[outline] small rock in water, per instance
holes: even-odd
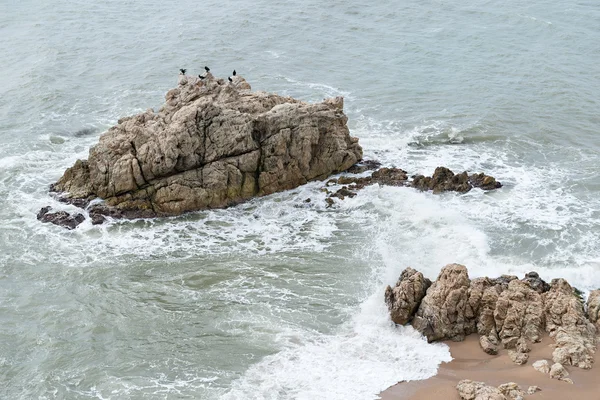
[[[85,217],[79,213],[72,215],[65,211],[60,211],[52,213],[49,212],[52,207],[48,206],[42,208],[37,215],[37,219],[45,223],[49,222],[54,224],[60,226],[64,227],[70,230],[74,229],[85,220]]]

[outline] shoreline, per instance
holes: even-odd
[[[500,350],[498,355],[488,355],[480,348],[478,334],[471,334],[462,342],[443,341],[449,346],[453,361],[440,364],[436,376],[423,380],[398,383],[379,394],[381,400],[428,400],[432,399],[455,400],[461,400],[456,387],[460,380],[465,379],[480,381],[495,387],[508,382],[515,382],[526,392],[529,386],[539,386],[541,390],[525,398],[553,400],[559,400],[577,397],[582,400],[599,398],[600,382],[600,372],[595,368],[586,370],[571,366],[566,367],[574,383],[572,384],[554,379],[534,369],[531,364],[537,360],[546,359],[552,364],[553,340],[546,333],[540,343],[530,344],[531,350],[528,363],[520,366],[513,363],[508,356],[508,351],[504,349]],[[594,358],[595,367],[600,362],[600,358],[597,351]]]

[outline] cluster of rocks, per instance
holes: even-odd
[[[362,150],[356,138],[350,136],[343,108],[343,98],[337,97],[313,105],[291,98],[263,92],[251,92],[249,84],[238,75],[229,82],[209,76],[202,79],[181,75],[178,87],[166,93],[166,103],[156,112],[150,109],[143,113],[122,119],[99,138],[98,144],[91,148],[87,160],[79,160],[51,187],[63,200],[85,208],[93,198],[104,199],[104,204],[93,209],[95,215],[132,218],[178,215],[189,211],[230,206],[254,197],[294,188],[312,180],[321,180],[348,169],[362,159]],[[58,218],[46,218],[50,222],[59,222]]]
[[[393,186],[408,186],[424,191],[431,191],[436,194],[451,191],[465,193],[474,188],[480,188],[484,190],[493,190],[503,186],[495,178],[482,173],[469,175],[466,171],[457,174],[445,167],[437,167],[432,176],[414,175],[410,181],[407,172],[398,168],[377,168],[381,165],[374,160],[364,164],[359,164],[348,171],[352,173],[361,173],[371,169],[378,169],[369,176],[361,177],[345,176],[327,181],[327,185],[344,185],[335,192],[327,191],[326,202],[330,205],[334,204],[334,197],[342,200],[348,197],[354,197],[357,191],[369,185],[375,184]]]
[[[517,364],[525,364],[528,360],[531,343],[540,342],[545,332],[556,341],[552,356],[554,363],[588,369],[592,367],[596,344],[596,328],[600,298],[600,291],[593,292],[588,301],[589,319],[585,312],[583,300],[565,279],[553,279],[550,284],[544,282],[535,271],[528,273],[524,279],[505,275],[494,279],[486,278],[469,279],[467,267],[457,264],[449,264],[442,269],[436,281],[432,283],[419,272],[409,267],[403,271],[395,287],[386,287],[385,298],[392,320],[398,324],[410,323],[430,341],[445,340],[461,341],[470,333],[479,333],[482,350],[489,354],[497,354],[500,348],[508,349],[510,358]]]
[[[482,382],[474,381],[465,379],[460,381],[456,387],[460,396],[461,400],[523,400],[524,396],[533,394],[542,390],[537,386],[529,386],[527,391],[522,390],[519,385],[513,382],[506,383],[496,387],[490,386]]]

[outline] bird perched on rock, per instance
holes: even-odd
[[[186,71],[186,69],[180,69],[180,73],[183,75],[185,75]]]
[[[229,82],[233,83],[231,82],[233,82],[233,77],[237,76],[236,75],[236,70],[233,70],[232,76],[228,77]]]
[[[200,74],[198,76],[200,80],[203,80],[205,77]]]
[[[233,71],[232,75],[235,76],[236,76],[236,70],[233,70]]]
[[[232,84],[233,80],[232,77],[228,77],[229,82],[231,82]]]
[[[204,68],[206,72],[209,72],[210,70],[206,65]]]

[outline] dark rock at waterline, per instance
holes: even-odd
[[[496,189],[502,187],[501,183],[495,180],[495,178],[484,174],[483,172],[478,174],[473,174],[469,176],[469,181],[473,187],[480,188],[484,190],[491,190]]]
[[[525,275],[525,278],[521,281],[528,283],[531,288],[539,293],[544,293],[550,290],[550,285],[540,278],[538,272],[530,272]]]
[[[375,160],[361,160],[361,161],[355,164],[349,168],[346,172],[354,174],[359,174],[369,170],[375,170],[381,167],[381,163]]]
[[[37,219],[44,223],[48,222],[60,226],[64,227],[71,230],[74,229],[86,219],[82,214],[78,213],[74,215],[69,214],[65,211],[59,211],[52,213],[50,211],[52,207],[48,206],[43,208],[39,211],[37,215]]]

